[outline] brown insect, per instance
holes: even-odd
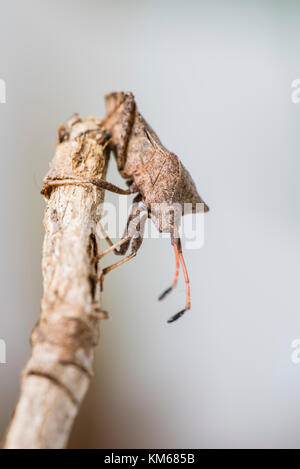
[[[205,212],[209,210],[199,195],[191,177],[178,158],[174,153],[170,153],[162,144],[156,135],[139,113],[132,93],[117,92],[106,95],[107,118],[101,123],[109,133],[111,138],[109,144],[116,158],[119,171],[126,180],[132,193],[137,192],[122,240],[103,253],[114,250],[116,254],[125,255],[131,243],[131,254],[120,261],[104,269],[100,278],[100,284],[102,290],[104,276],[110,271],[134,257],[142,244],[144,225],[147,217],[151,218],[160,232],[168,232],[171,236],[171,243],[175,252],[176,268],[173,284],[161,294],[159,300],[163,299],[177,284],[179,269],[181,264],[186,284],[186,307],[170,318],[167,322],[172,322],[178,319],[191,307],[190,294],[190,283],[182,252],[181,242],[178,233],[178,216],[174,212],[174,205],[181,207],[180,217],[185,214],[185,204],[190,204],[192,214],[199,210],[199,203]],[[115,249],[119,245],[119,250]]]
[[[192,213],[198,212],[200,203],[205,212],[209,210],[199,195],[191,177],[175,154],[169,152],[161,143],[156,135],[139,113],[132,93],[117,92],[106,96],[107,117],[103,121],[93,118],[83,121],[77,113],[59,128],[56,155],[54,162],[44,181],[43,194],[48,198],[52,187],[67,184],[93,184],[101,188],[120,194],[129,194],[136,193],[123,237],[118,243],[114,244],[99,225],[110,247],[95,257],[97,261],[112,250],[119,255],[125,255],[131,244],[131,253],[121,260],[103,269],[100,279],[100,289],[103,290],[103,282],[106,274],[134,257],[142,244],[145,221],[150,217],[159,231],[170,233],[176,261],[176,270],[172,285],[159,296],[160,301],[176,286],[181,264],[186,284],[186,307],[170,318],[167,322],[172,322],[178,319],[191,307],[189,278],[183,256],[178,229],[181,216],[185,214],[185,204],[190,204]],[[120,173],[127,180],[128,190],[119,188],[103,179],[102,169],[98,167],[110,149],[114,152]],[[95,163],[95,168],[91,163],[86,167],[87,158]],[[179,205],[181,213],[175,213]],[[66,155],[70,155],[70,162]]]

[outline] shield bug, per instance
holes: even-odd
[[[186,284],[186,303],[184,308],[169,319],[168,322],[172,322],[178,319],[191,307],[189,278],[183,256],[180,238],[178,232],[178,227],[181,216],[185,214],[186,205],[190,206],[192,214],[200,210],[205,212],[209,210],[198,193],[195,185],[190,175],[176,155],[168,151],[162,144],[154,132],[138,111],[133,94],[131,93],[116,92],[106,96],[107,118],[101,123],[110,135],[109,145],[115,156],[120,173],[126,180],[131,192],[137,192],[122,240],[108,249],[103,254],[114,249],[116,254],[125,255],[131,243],[131,251],[129,255],[118,262],[104,269],[100,278],[100,284],[102,290],[104,277],[107,273],[135,256],[142,243],[144,225],[147,217],[152,220],[160,232],[170,232],[171,242],[175,254],[176,268],[173,284],[161,294],[159,300],[163,299],[176,285],[181,264]],[[179,218],[174,207],[181,207]]]

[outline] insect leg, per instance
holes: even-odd
[[[119,246],[123,246],[126,242],[130,242],[130,237],[125,237],[125,234],[118,243],[113,243],[113,242],[105,231],[101,223],[99,223],[99,227],[102,234],[102,235],[110,247],[103,251],[98,255],[96,259],[98,260],[108,253],[115,250],[115,254],[119,254],[119,250],[118,252],[117,249]]]
[[[142,199],[142,197],[139,193],[133,200],[133,201],[130,212],[122,238],[122,239],[126,238],[127,240],[128,241],[121,245],[119,250],[115,249],[115,254],[118,255],[125,255],[129,247],[130,243],[129,228],[130,226],[140,213],[141,211],[139,208],[139,204]],[[145,210],[144,206],[141,210]]]
[[[120,246],[124,245],[125,243],[129,243],[131,238],[129,236],[125,238],[123,238],[118,242],[114,244],[111,244],[111,246],[97,255],[97,261],[99,260],[107,254],[113,251]],[[110,241],[111,243],[111,240]]]
[[[128,228],[128,236],[124,238],[119,243],[125,242],[129,244],[131,240],[131,254],[127,256],[121,260],[103,269],[102,273],[100,277],[100,291],[103,291],[103,284],[105,275],[111,271],[135,257],[142,243],[145,224],[147,217],[148,213],[144,212],[141,216],[140,210],[137,210],[135,217],[131,221]]]
[[[105,275],[119,266],[127,262],[137,255],[135,251],[128,256],[121,260],[103,269],[102,273],[100,277],[100,290],[102,293],[103,289],[103,284]]]
[[[113,246],[114,244],[111,240],[107,233],[105,231],[101,223],[99,223],[99,227],[102,235],[106,241],[109,245],[109,246]]]
[[[79,185],[88,183],[93,184],[100,188],[119,194],[124,195],[128,195],[132,193],[131,189],[123,189],[118,187],[113,184],[106,181],[100,178],[94,177],[90,178],[71,179],[51,180],[47,180],[41,192],[42,194],[46,194],[49,186],[72,185]]]
[[[183,256],[182,251],[180,238],[179,237],[174,241],[177,243],[179,259],[182,267],[186,285],[186,304],[185,308],[180,311],[170,318],[167,322],[170,323],[175,321],[181,317],[185,312],[191,308],[190,289],[190,285],[189,278],[187,270]]]
[[[132,236],[129,235],[129,226],[133,220],[137,218],[141,211],[138,207],[137,203],[141,201],[141,196],[139,193],[134,199],[129,217],[127,223],[126,228],[122,237],[121,240],[114,244],[105,231],[101,223],[99,224],[100,230],[103,236],[109,245],[109,248],[108,248],[97,255],[96,260],[98,261],[107,254],[113,251],[118,255],[123,255],[127,252]],[[117,248],[121,248],[118,250]]]

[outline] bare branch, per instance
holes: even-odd
[[[44,291],[42,301],[40,319],[31,336],[32,354],[22,373],[21,394],[3,445],[5,449],[20,448],[62,448],[66,446],[73,422],[88,388],[92,376],[94,349],[98,340],[98,322],[101,317],[96,256],[98,252],[96,227],[101,217],[101,208],[104,198],[104,189],[91,184],[53,186],[47,182],[71,178],[88,178],[97,177],[105,180],[108,158],[105,142],[108,136],[102,129],[99,120],[91,118],[84,121],[76,114],[63,126],[59,127],[59,141],[49,172],[45,179],[43,192],[48,199],[45,212],[44,223],[46,232],[44,241],[42,266]]]

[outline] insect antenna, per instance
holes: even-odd
[[[190,285],[189,278],[187,270],[183,256],[181,246],[180,238],[177,238],[176,242],[178,253],[178,257],[181,264],[185,280],[186,286],[186,307],[171,317],[171,318],[166,322],[171,323],[177,320],[187,311],[191,308],[190,289]]]
[[[180,311],[174,315],[170,318],[168,319],[167,323],[171,323],[179,319],[187,310],[187,308],[184,308],[184,309]]]
[[[175,255],[176,265],[176,269],[174,279],[172,285],[169,287],[160,295],[158,299],[161,300],[163,299],[176,287],[178,279],[180,263],[179,260],[179,255],[177,243],[176,242],[173,246]]]

